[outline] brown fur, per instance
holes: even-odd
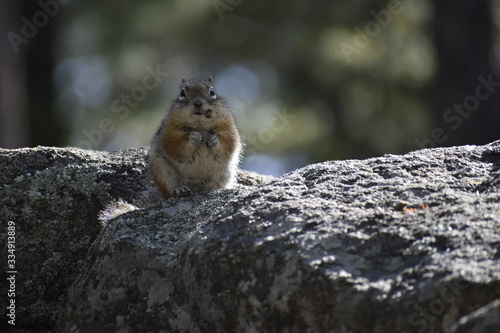
[[[213,82],[211,78],[207,81],[183,80],[179,97],[173,101],[157,132],[152,140],[149,156],[149,165],[151,174],[156,185],[164,197],[170,197],[177,192],[186,193],[177,189],[197,191],[225,188],[231,186],[234,180],[241,151],[240,137],[231,113],[224,99],[215,95],[213,91]]]

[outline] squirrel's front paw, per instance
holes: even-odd
[[[173,197],[183,197],[188,196],[192,194],[192,191],[186,186],[182,186],[173,190],[172,193]]]
[[[207,146],[210,148],[212,148],[219,144],[219,138],[217,134],[211,134],[208,139],[207,142]]]
[[[197,131],[193,131],[191,132],[190,133],[190,141],[194,144],[199,144],[203,143],[203,136],[201,132]]]

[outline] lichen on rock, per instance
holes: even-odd
[[[144,149],[127,150],[110,154],[67,148],[40,148],[0,151],[0,163],[5,171],[0,177],[1,223],[11,220],[18,226],[19,288],[27,293],[18,297],[19,325],[28,328],[72,332],[109,331],[184,332],[448,332],[491,322],[500,293],[500,166],[499,141],[489,145],[426,149],[402,155],[390,155],[364,160],[331,161],[307,166],[275,179],[240,171],[237,188],[199,193],[187,198],[159,199],[148,177]],[[119,199],[138,208],[110,216],[103,225],[98,214]]]

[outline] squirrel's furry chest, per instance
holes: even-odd
[[[227,172],[228,164],[231,155],[229,151],[227,134],[222,131],[218,131],[214,128],[197,126],[195,127],[191,124],[183,124],[175,129],[167,127],[162,135],[161,152],[174,170],[174,173],[180,178],[189,183],[193,180],[198,182],[210,179],[217,179],[224,176]]]
[[[221,147],[215,148],[210,148],[205,144],[210,137],[209,132],[202,133],[203,141],[202,143],[193,145],[187,148],[185,157],[178,159],[172,159],[174,163],[179,167],[179,173],[189,177],[199,178],[205,176],[214,177],[212,176],[218,172],[223,172],[227,163],[227,155]]]

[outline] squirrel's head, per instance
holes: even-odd
[[[195,80],[189,80],[183,79],[180,88],[180,92],[176,102],[181,105],[193,116],[204,116],[211,119],[214,115],[214,111],[217,111],[218,107],[222,101],[215,92],[214,87],[214,82],[211,76],[207,81]]]

